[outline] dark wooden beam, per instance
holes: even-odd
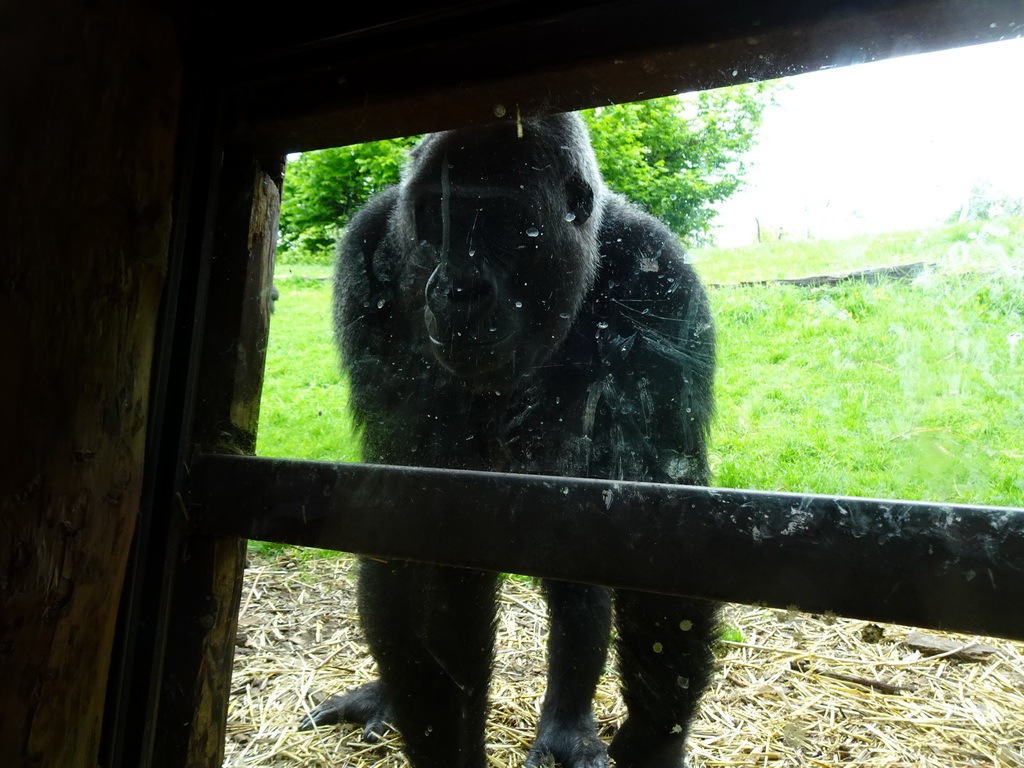
[[[594,480],[223,456],[200,456],[191,467],[186,503],[197,523],[210,532],[354,552],[377,557],[407,559],[786,608],[926,627],[1024,639],[1024,616],[1016,608],[1024,598],[1024,510]]]
[[[555,6],[540,16],[535,3],[514,4],[516,12],[526,8],[530,13],[424,21],[423,28],[369,31],[355,41],[346,38],[283,54],[253,67],[233,92],[237,135],[266,151],[280,153],[321,148],[495,121],[499,112],[511,121],[518,115],[573,110],[735,84],[1018,36],[1024,31],[1024,8],[1015,0],[847,0],[825,3],[796,0],[769,4],[735,0],[640,0]]]

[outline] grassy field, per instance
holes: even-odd
[[[272,318],[260,412],[257,453],[270,456],[338,461],[359,461],[359,451],[355,432],[347,416],[347,389],[342,383],[331,323],[330,281],[275,277],[281,294]]]
[[[931,230],[826,242],[784,242],[726,250],[703,249],[692,254],[704,280],[709,283],[719,334],[718,410],[712,438],[713,481],[719,486],[1024,506],[1024,236],[1024,219],[985,224],[974,222]],[[329,282],[278,274],[281,297],[272,325],[258,446],[262,455],[356,461],[359,451],[345,411],[346,399],[332,343]],[[917,261],[936,265],[913,282],[852,282],[817,288],[770,285],[733,287],[729,284]],[[291,274],[320,278],[324,269],[293,266]]]

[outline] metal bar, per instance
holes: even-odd
[[[204,532],[333,549],[386,558],[399,558],[756,604],[1024,640],[1024,509],[737,490],[627,482],[212,455],[204,455],[192,465],[185,503]]]

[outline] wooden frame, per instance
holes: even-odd
[[[1020,34],[1024,11],[1016,0],[846,0],[826,4],[804,0],[775,3],[642,0],[635,2],[498,2],[443,5],[407,13],[396,7],[345,13],[346,18],[331,19],[312,9],[290,8],[301,24],[287,25],[255,12],[237,17],[205,17],[190,30],[202,54],[194,57],[182,129],[175,241],[161,333],[162,355],[157,362],[143,514],[122,610],[103,750],[103,766],[220,766],[224,725],[247,522],[233,510],[210,515],[210,503],[232,498],[217,481],[218,464],[195,459],[200,453],[245,454],[253,451],[267,329],[267,305],[283,153],[492,121],[500,104],[507,115],[574,109],[788,74],[890,55],[995,40]],[[1006,516],[1005,552],[1021,552],[1020,510],[1001,510]],[[279,42],[260,45],[269,24]],[[1019,601],[1019,581],[1009,585]],[[699,490],[690,503],[703,504]]]

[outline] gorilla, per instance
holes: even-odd
[[[366,462],[690,484],[707,482],[706,435],[712,411],[714,335],[707,298],[675,237],[657,220],[605,188],[583,120],[570,113],[427,135],[411,152],[399,184],[378,194],[349,223],[339,251],[334,286],[334,320]],[[527,768],[557,763],[567,768],[605,768],[610,754],[618,768],[680,768],[690,719],[709,677],[717,606],[708,601],[549,580],[544,585],[550,613],[547,689]],[[303,720],[302,728],[347,721],[365,724],[364,738],[373,741],[393,722],[413,768],[483,768],[487,694],[493,651],[497,575],[450,567],[364,558],[359,571],[359,611],[367,640],[379,669],[379,679],[322,704]],[[608,748],[598,736],[591,703],[614,630],[627,716]]]

